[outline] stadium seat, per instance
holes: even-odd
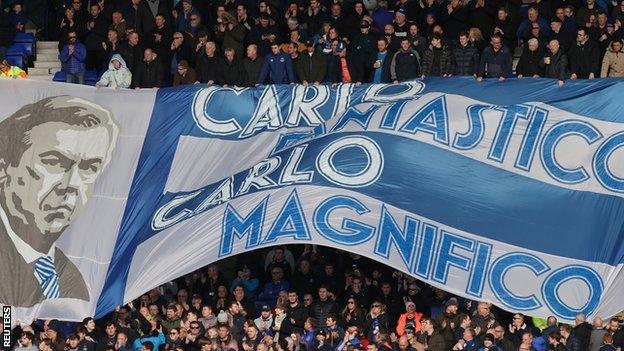
[[[88,85],[93,86],[96,84],[97,80],[97,72],[94,70],[89,70],[85,72],[84,81],[85,79],[85,85]],[[58,82],[66,82],[66,76],[64,72],[60,71],[59,71],[54,74],[53,81]]]
[[[7,50],[7,54],[12,53],[16,53],[20,52],[27,56],[32,56],[33,54],[33,44],[31,43],[23,42],[21,43],[15,42],[10,46],[9,46]]]
[[[13,66],[17,66],[23,69],[25,69],[27,65],[26,59],[24,55],[22,54],[16,54],[18,55],[12,54],[8,54],[7,52],[6,58],[9,63]]]
[[[34,44],[35,42],[35,37],[34,33],[31,33],[19,32],[15,34],[13,42],[16,43],[29,43]]]

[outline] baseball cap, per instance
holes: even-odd
[[[270,306],[266,305],[263,305],[261,309],[263,311],[271,311],[271,310]]]
[[[370,27],[370,23],[368,21],[364,20],[363,19],[360,23],[360,28],[368,28]]]

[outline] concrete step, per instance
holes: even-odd
[[[29,75],[28,78],[34,80],[48,81],[52,81],[54,76],[50,74],[46,75]]]
[[[41,55],[39,54],[46,55],[57,55],[59,54],[59,50],[57,48],[51,49],[43,49],[39,47],[37,47],[37,55]]]
[[[54,49],[58,51],[58,41],[38,41],[37,44],[38,49]]]
[[[36,68],[45,68],[60,69],[61,65],[61,64],[59,61],[55,62],[43,62],[35,61],[34,66]]]
[[[51,73],[51,69],[49,68],[36,68],[32,67],[34,68],[29,68],[28,71],[29,75],[47,75]]]
[[[37,62],[54,62],[59,61],[59,55],[58,53],[54,54],[46,54],[38,53],[36,58]]]

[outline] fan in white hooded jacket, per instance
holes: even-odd
[[[131,84],[132,78],[132,74],[127,67],[125,62],[123,58],[118,54],[114,54],[109,62],[109,69],[105,71],[100,80],[96,84],[97,87],[124,88],[129,88]]]

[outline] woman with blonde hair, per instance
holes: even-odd
[[[486,45],[483,35],[480,29],[475,27],[469,29],[469,39],[470,41],[473,45],[479,52],[480,53],[482,52]]]

